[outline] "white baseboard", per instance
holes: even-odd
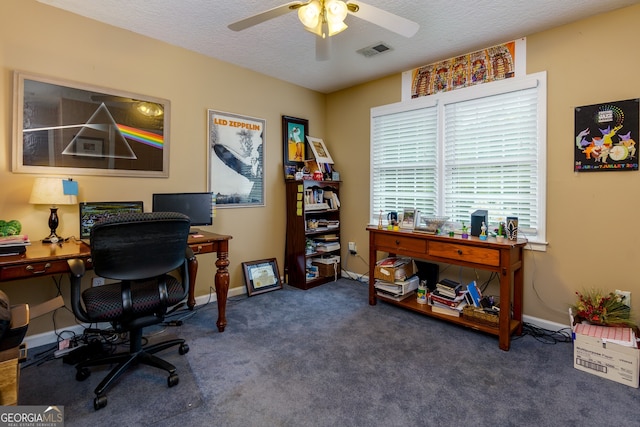
[[[523,321],[531,324],[537,327],[548,330],[553,331],[558,331],[562,329],[566,329],[570,328],[569,323],[565,324],[558,323],[549,321],[531,316],[523,315]]]
[[[35,348],[40,346],[53,344],[57,342],[58,340],[56,332],[52,330],[38,334],[26,336],[24,340],[28,348]],[[70,334],[65,334],[64,338],[68,338],[74,334],[77,335],[82,335],[85,328],[90,327],[86,323],[67,327],[63,329],[72,333]],[[236,287],[230,289],[227,296],[230,297],[246,294],[246,287]],[[210,297],[209,295],[203,295],[196,298],[196,305],[204,305],[209,301]],[[100,329],[107,329],[111,326],[107,323],[94,325],[95,328]],[[210,302],[217,302],[217,297],[215,293],[212,293]],[[215,318],[212,322],[215,328]]]

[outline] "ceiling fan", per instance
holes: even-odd
[[[331,41],[330,37],[346,29],[347,25],[343,22],[346,16],[350,14],[408,38],[412,37],[419,30],[419,25],[415,22],[359,1],[355,2],[347,2],[336,0],[310,0],[305,2],[297,1],[287,3],[229,24],[228,28],[234,31],[241,31],[261,23],[286,14],[297,9],[299,18],[305,29],[317,35],[316,42],[316,60],[328,60],[330,55]]]

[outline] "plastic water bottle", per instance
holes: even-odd
[[[426,281],[422,279],[419,283],[417,291],[417,303],[420,304],[427,304],[426,292],[427,290]]]

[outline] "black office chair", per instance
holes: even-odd
[[[153,354],[178,344],[180,354],[188,353],[189,348],[183,339],[174,339],[142,348],[143,328],[163,321],[168,309],[182,302],[187,296],[189,284],[187,262],[193,255],[187,245],[190,223],[189,218],[183,214],[166,212],[122,214],[96,223],[91,232],[91,259],[95,275],[120,282],[81,290],[81,284],[85,269],[84,261],[78,259],[70,260],[71,278],[71,301],[73,312],[78,319],[87,323],[110,322],[117,333],[128,332],[130,344],[129,352],[91,358],[76,364],[76,379],[81,382],[90,376],[90,366],[118,363],[95,389],[94,409],[99,410],[107,405],[106,389],[131,366],[141,362],[169,372],[168,383],[169,388],[179,383],[176,367]]]

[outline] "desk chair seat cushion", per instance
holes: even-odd
[[[170,275],[164,275],[156,279],[152,279],[130,282],[121,282],[90,288],[84,291],[82,295],[87,313],[93,322],[109,322],[128,317],[138,317],[157,313],[162,315],[167,307],[171,307],[181,302],[184,298],[185,291],[180,282],[174,277]],[[123,287],[129,287],[131,295],[130,308],[125,309],[123,301]],[[158,285],[158,281],[165,281],[167,292],[166,302],[162,301]],[[125,313],[126,309],[130,312]]]

